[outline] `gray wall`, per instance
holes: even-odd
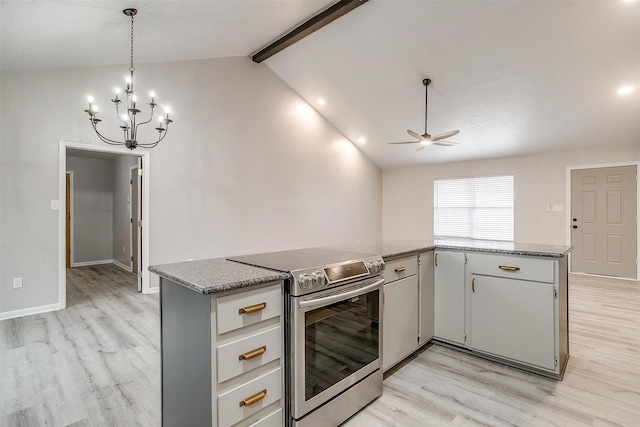
[[[73,264],[106,261],[112,260],[113,236],[114,165],[115,160],[85,157],[67,156],[67,171],[72,171],[73,189],[73,209],[72,213],[73,235]]]
[[[150,154],[150,264],[156,264],[271,250],[277,250],[381,238],[382,221],[382,171],[311,108],[266,66],[254,63],[247,57],[137,65],[136,75],[140,97],[153,88],[160,103],[171,102],[174,121],[166,139]],[[120,85],[127,66],[34,70],[3,70],[0,75],[0,206],[0,314],[58,304],[59,251],[58,246],[58,211],[50,210],[50,200],[64,198],[58,191],[58,140],[99,144],[84,112],[87,95],[92,94],[101,110],[102,127],[110,137],[120,136],[109,101],[113,86]],[[23,276],[24,288],[12,290],[11,278]],[[43,112],[36,120],[24,111],[33,111],[34,101]],[[151,287],[158,287],[157,277],[151,275]]]

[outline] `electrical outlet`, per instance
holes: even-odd
[[[13,287],[14,289],[21,288],[22,286],[22,277],[16,277],[18,278],[13,278]]]

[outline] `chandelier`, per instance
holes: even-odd
[[[123,145],[132,150],[138,147],[149,148],[154,148],[158,143],[164,139],[167,133],[169,125],[172,121],[169,117],[169,109],[166,107],[166,116],[161,115],[158,117],[160,124],[154,129],[159,132],[157,138],[154,142],[140,143],[137,139],[138,127],[152,121],[154,109],[158,105],[155,101],[155,95],[153,91],[150,93],[151,101],[146,104],[150,106],[150,115],[147,121],[137,122],[137,115],[141,112],[136,105],[138,101],[134,89],[134,73],[135,69],[134,64],[134,17],[137,13],[137,9],[129,8],[122,11],[125,15],[131,18],[131,39],[129,76],[126,79],[126,87],[123,99],[119,98],[120,92],[119,88],[115,88],[115,96],[111,101],[115,104],[116,116],[121,123],[120,128],[123,133],[123,139],[119,141],[110,139],[101,134],[97,127],[101,119],[97,118],[98,108],[93,102],[93,96],[88,96],[89,108],[84,112],[88,113],[90,121],[97,135],[103,142],[113,145]],[[123,102],[123,108],[120,112],[120,106]]]

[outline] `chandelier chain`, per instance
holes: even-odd
[[[134,17],[135,16],[131,15],[131,39],[130,60],[130,66],[129,70],[132,72],[135,71],[133,54],[134,56]]]

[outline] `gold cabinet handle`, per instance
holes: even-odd
[[[509,271],[516,272],[520,270],[520,268],[518,267],[501,265],[500,264],[499,269],[500,269],[504,271]]]
[[[473,278],[472,281],[472,292],[475,292],[475,278]]]
[[[240,407],[253,405],[259,401],[263,400],[266,396],[267,392],[267,388],[251,396],[240,401],[239,404]]]
[[[247,314],[257,312],[265,309],[267,305],[266,302],[262,302],[264,303],[261,303],[245,307],[239,309],[239,314]]]
[[[249,360],[259,356],[265,353],[267,347],[266,345],[261,347],[260,347],[250,351],[244,353],[239,355],[238,359],[241,361],[244,360]]]
[[[405,271],[407,269],[404,267],[399,267],[394,270],[396,273],[400,273]]]

